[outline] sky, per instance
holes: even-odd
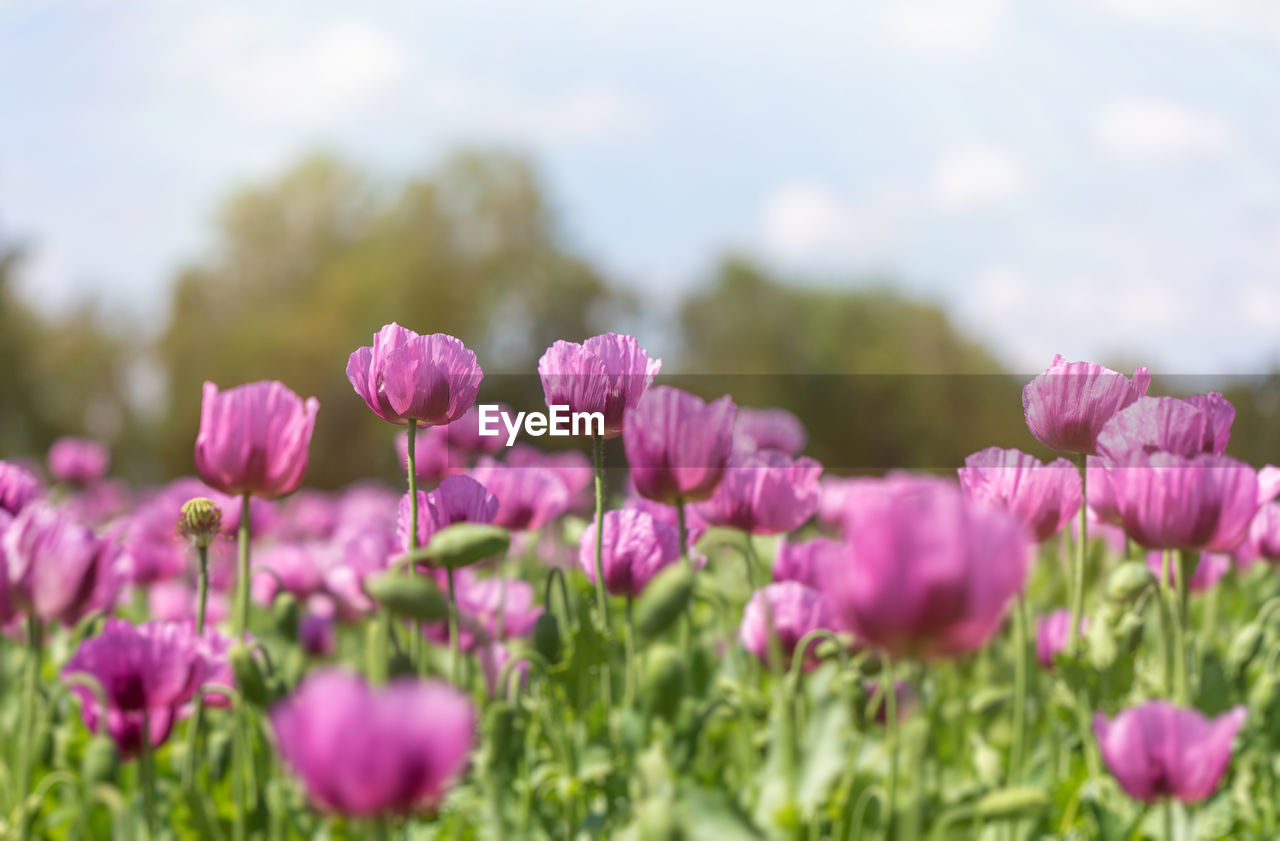
[[[774,0],[582,0],[436,2],[237,0],[208,3],[0,0],[0,238],[22,240],[31,250],[20,287],[51,312],[92,294],[153,324],[164,316],[173,271],[209,249],[213,211],[233,189],[271,176],[310,151],[329,149],[388,179],[421,170],[463,144],[498,144],[528,152],[544,174],[569,242],[662,310],[703,281],[725,250],[745,251],[794,276],[838,286],[869,275],[892,275],[903,290],[938,302],[1017,371],[1038,372],[1056,352],[1079,359],[1122,358],[1168,373],[1257,373],[1280,363],[1280,5],[1268,0],[918,0],[778,3]]]

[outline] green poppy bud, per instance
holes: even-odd
[[[438,621],[448,617],[448,602],[432,580],[423,576],[409,576],[395,572],[387,572],[365,580],[364,588],[367,593],[384,607],[399,616],[422,621]]]
[[[647,652],[645,666],[645,683],[650,701],[650,710],[653,715],[668,720],[673,719],[686,692],[686,670],[683,657],[674,647],[667,645],[656,645]]]
[[[276,596],[272,604],[272,623],[276,630],[286,639],[296,642],[298,637],[299,615],[299,608],[297,599],[292,593],[282,590]]]
[[[1126,603],[1133,601],[1156,582],[1145,562],[1131,561],[1119,565],[1108,575],[1106,590],[1107,598],[1117,602]]]
[[[637,601],[635,611],[635,627],[640,637],[653,638],[667,630],[684,612],[692,597],[694,586],[694,576],[685,564],[674,564],[666,568],[651,580]]]
[[[266,679],[260,666],[253,654],[253,648],[242,643],[236,643],[230,650],[228,657],[239,694],[249,703],[259,706],[267,706],[273,698],[268,688]]]
[[[534,649],[551,665],[559,663],[563,652],[562,638],[557,617],[549,610],[544,610],[535,623],[533,634]]]
[[[220,531],[222,522],[222,514],[220,509],[211,499],[200,497],[189,500],[182,506],[178,523],[178,532],[199,548],[206,548],[213,543]]]

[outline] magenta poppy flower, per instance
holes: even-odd
[[[154,620],[166,622],[193,622],[197,616],[198,606],[198,595],[195,587],[185,581],[179,580],[168,580],[155,583],[148,587],[147,598],[149,616]],[[230,603],[226,593],[211,589],[206,602],[206,621],[210,626],[222,622],[230,617]]]
[[[614,437],[622,431],[624,410],[635,406],[651,384],[661,367],[661,359],[651,359],[633,336],[608,333],[589,338],[580,344],[557,339],[541,358],[538,367],[546,404],[568,406],[571,412],[597,412],[602,415],[605,437]]]
[[[291,696],[275,706],[270,715],[280,754],[302,781],[310,797],[319,808],[351,817],[369,817],[435,811],[464,769],[475,738],[475,710],[467,696],[439,681],[400,679],[375,689],[356,676],[334,668],[311,674]]]
[[[464,457],[450,449],[446,427],[428,427],[418,431],[415,437],[415,472],[418,483],[422,485],[434,485],[452,472],[462,469],[465,465]],[[407,476],[408,467],[408,432],[401,432],[395,436],[395,446],[401,468]]]
[[[1280,561],[1280,502],[1268,502],[1258,510],[1250,524],[1245,543],[1245,552],[1251,560],[1260,558],[1272,562]]]
[[[492,522],[513,531],[536,530],[565,512],[571,503],[569,490],[557,472],[544,467],[512,467],[498,463],[487,457],[482,457],[477,465],[469,472],[469,476],[482,485],[498,499],[498,510]]]
[[[469,567],[455,572],[455,590],[459,621],[459,644],[461,649],[470,652],[491,642],[528,636],[542,612],[532,585],[524,580],[499,577],[479,579]],[[424,624],[424,634],[441,645],[448,643],[448,631],[446,622]]]
[[[1069,640],[1071,621],[1071,611],[1065,609],[1054,611],[1039,619],[1036,628],[1036,657],[1041,666],[1046,669],[1052,669],[1054,665],[1054,657],[1060,652],[1065,650]],[[1084,633],[1088,625],[1087,618],[1082,616],[1079,621],[1078,629],[1080,634]]]
[[[823,467],[813,459],[803,457],[793,460],[784,453],[770,450],[746,455],[735,455],[730,458],[719,487],[708,500],[697,505],[698,512],[709,525],[733,527],[753,534],[774,534],[793,530],[808,521],[816,512],[819,500],[819,480]]]
[[[900,476],[882,481],[877,492],[860,492],[859,504],[846,512],[845,551],[839,562],[823,566],[823,593],[837,621],[858,637],[896,656],[944,657],[971,652],[983,646],[998,629],[1010,601],[1023,589],[1033,546],[1024,525],[1004,510],[964,496],[955,485],[933,478]]]
[[[1115,414],[1104,426],[1097,439],[1098,454],[1114,461],[1123,460],[1132,453],[1170,452],[1189,457],[1204,453],[1221,454],[1226,450],[1235,413],[1233,405],[1215,391],[1185,400],[1171,397],[1143,397]]]
[[[794,457],[804,450],[808,439],[807,432],[801,420],[792,412],[779,408],[766,408],[738,407],[733,426],[733,448],[735,452],[748,453],[768,449],[778,450]]]
[[[55,441],[48,451],[48,466],[50,474],[59,481],[82,486],[98,481],[106,475],[109,463],[109,454],[106,448],[98,442],[83,438],[71,437],[62,437]]]
[[[497,435],[480,435],[479,407],[473,404],[458,418],[445,427],[447,444],[449,448],[465,455],[494,454],[504,449],[506,442],[506,431],[500,420],[495,427],[501,432]],[[504,414],[513,418],[516,413],[506,403],[495,403],[500,416]]]
[[[643,497],[632,495],[624,501],[623,508],[645,512],[655,519],[679,530],[679,514],[676,506],[654,501]],[[706,532],[708,527],[706,523],[692,506],[688,506],[685,512],[686,546],[691,549]]]
[[[880,486],[882,480],[874,478],[831,476],[824,475],[819,482],[819,504],[817,514],[818,521],[824,528],[838,533],[843,529],[844,521],[847,511],[857,504],[858,495],[870,489],[874,494]]]
[[[1189,804],[1203,800],[1216,790],[1230,763],[1233,740],[1247,718],[1247,710],[1241,705],[1212,720],[1194,710],[1181,708],[1162,701],[1152,701],[1123,711],[1110,720],[1100,711],[1094,718],[1094,730],[1104,762],[1124,791],[1136,799],[1149,803],[1170,797]]]
[[[517,443],[508,450],[502,462],[506,466],[516,468],[541,468],[550,471],[559,477],[568,490],[571,510],[576,510],[582,502],[588,501],[588,496],[584,493],[594,482],[594,468],[589,458],[583,453],[577,450],[568,450],[548,453],[527,444]]]
[[[1069,362],[1056,354],[1050,367],[1027,384],[1023,391],[1023,405],[1026,422],[1033,436],[1044,445],[1059,452],[1097,454],[1097,438],[1104,426],[1117,412],[1132,404],[1145,395],[1150,384],[1150,375],[1147,367],[1138,368],[1131,379],[1095,363]]]
[[[418,534],[418,545],[426,546],[434,533],[448,526],[460,523],[493,523],[499,511],[499,500],[479,482],[469,476],[458,475],[448,477],[435,489],[428,493],[419,491]],[[408,549],[411,529],[410,496],[406,493],[401,499],[399,507],[398,536],[402,547]]]
[[[335,539],[344,534],[352,532],[361,532],[371,529],[384,529],[393,533],[397,524],[397,506],[402,494],[384,485],[370,481],[362,481],[349,486],[340,493],[338,503],[338,520],[334,533]]]
[[[341,619],[354,619],[373,610],[375,605],[363,589],[363,583],[366,578],[386,569],[391,558],[403,549],[395,534],[387,530],[375,527],[358,530],[352,527],[336,535],[334,561],[324,569],[324,590],[335,602],[337,614]]]
[[[1214,587],[1232,568],[1232,558],[1228,554],[1209,552],[1200,553],[1199,560],[1187,583],[1190,592],[1203,592]],[[1154,550],[1146,553],[1146,561],[1149,568],[1158,580],[1162,577],[1164,569],[1163,550]],[[1176,554],[1170,558],[1168,582],[1172,587],[1176,580],[1178,560]]]
[[[793,654],[805,635],[820,628],[831,629],[835,627],[822,596],[819,591],[795,581],[785,581],[769,584],[754,593],[746,605],[739,631],[739,638],[747,650],[766,663],[770,663],[770,626],[777,637],[779,650],[783,658],[782,668],[789,667]],[[805,668],[810,669],[819,664],[816,657],[810,649],[806,654]],[[816,639],[810,647],[816,647]]]
[[[302,601],[323,590],[324,582],[324,571],[328,564],[329,557],[324,544],[293,542],[272,542],[258,549],[254,554],[251,590],[254,600],[261,604],[271,604],[280,590],[287,591]]]
[[[606,591],[612,595],[633,597],[639,595],[657,572],[680,559],[681,553],[678,530],[642,511],[632,509],[608,510],[603,516],[602,564]],[[579,564],[594,585],[596,581],[595,558],[596,528],[593,521],[582,532],[579,542]]]
[[[338,502],[335,496],[329,493],[312,489],[301,489],[286,500],[281,507],[279,531],[282,538],[296,540],[324,540],[332,536],[338,524]]]
[[[329,657],[336,651],[336,634],[334,617],[330,615],[322,615],[310,612],[301,617],[298,628],[299,644],[303,651],[313,657]]]
[[[83,686],[74,686],[71,691],[81,699],[83,721],[92,732],[98,732],[104,718],[108,732],[124,757],[135,755],[142,747],[144,717],[149,719],[151,744],[155,746],[164,742],[181,707],[191,701],[202,684],[213,676],[217,668],[208,658],[206,645],[188,623],[164,623],[150,622],[135,626],[124,620],[108,619],[101,633],[82,642],[62,670],[63,677],[85,672],[96,679],[105,692],[109,709],[103,712],[93,691]]]
[[[383,327],[374,337],[372,346],[361,347],[351,354],[346,370],[347,376],[356,392],[376,415],[392,423],[405,424],[412,419],[426,426],[443,426],[459,418],[475,401],[483,374],[474,354],[457,338],[443,334],[420,335],[393,322]]]
[[[838,563],[839,559],[844,551],[844,547],[837,541],[826,538],[816,538],[806,541],[792,541],[785,538],[779,541],[775,554],[772,573],[772,577],[775,582],[794,581],[816,589],[821,589],[822,574],[821,570],[824,565]]]
[[[280,382],[260,381],[220,391],[212,381],[204,384],[200,426],[195,445],[195,464],[200,477],[209,485],[226,494],[235,495],[247,493],[268,499],[287,495],[298,488],[306,471],[308,450],[319,404],[314,398],[302,399]]]
[[[96,537],[92,531],[59,509],[42,502],[27,505],[6,529],[0,539],[3,543],[10,599],[19,610],[45,621],[72,624],[94,609],[110,607],[109,600],[119,586],[117,562],[118,549],[113,542]]]
[[[1081,508],[1083,497],[1081,478],[1076,467],[1067,459],[1058,459],[1047,465],[1030,455],[1017,450],[991,447],[966,457],[965,466],[958,470],[960,486],[971,497],[987,500],[1006,509],[1025,524],[1038,542],[1046,540],[1059,532]]]
[[[690,393],[668,386],[657,386],[645,395],[634,408],[626,411],[623,439],[634,488],[641,496],[667,503],[702,501],[710,497],[720,483],[725,465],[733,451],[734,420],[736,407],[728,395],[708,403]]]
[[[1171,453],[1157,452],[1152,454],[1132,453],[1125,462],[1107,467],[1107,479],[1125,531],[1138,544],[1151,549],[1178,548],[1221,552],[1233,550],[1244,540],[1251,520],[1262,504],[1271,498],[1253,467],[1229,457],[1206,454],[1189,458]]]
[[[40,481],[34,473],[22,466],[11,462],[0,461],[0,509],[15,516],[30,502],[40,495]]]

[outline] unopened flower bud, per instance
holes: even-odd
[[[222,511],[211,499],[199,497],[188,501],[182,506],[178,526],[179,533],[184,537],[190,539],[197,548],[207,548],[219,534],[222,523]]]

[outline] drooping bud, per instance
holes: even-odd
[[[684,611],[693,595],[694,585],[694,575],[682,564],[668,566],[652,580],[637,602],[635,611],[636,629],[640,636],[649,639],[656,637],[673,624]]]
[[[178,523],[178,533],[188,539],[198,548],[206,548],[213,543],[220,531],[222,523],[222,512],[213,500],[199,496],[188,501],[182,506]]]
[[[535,624],[533,633],[534,649],[551,665],[559,664],[562,654],[562,638],[557,617],[548,609],[541,614]]]
[[[655,716],[669,720],[674,717],[685,694],[687,674],[682,656],[670,645],[657,645],[648,652],[646,659],[645,682],[651,693],[651,711]]]

